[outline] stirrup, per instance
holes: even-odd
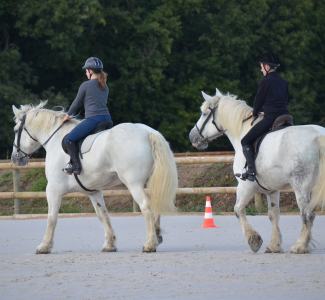
[[[71,163],[68,163],[66,167],[62,169],[63,172],[69,175],[72,175],[73,173],[73,167]]]
[[[236,173],[235,176],[239,178],[244,181],[248,180],[252,182],[256,181],[256,177],[255,179],[256,174],[253,172],[251,173],[247,171],[241,174]]]
[[[79,168],[74,168],[74,166],[70,163],[67,164],[67,165],[62,171],[69,175],[75,174],[76,175],[80,175],[81,171],[81,169]]]

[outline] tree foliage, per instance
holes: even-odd
[[[298,124],[313,123],[324,125],[325,93],[324,59],[325,29],[325,1],[307,0],[249,0],[245,1],[229,0],[154,0],[150,1],[138,0],[10,0],[0,0],[0,101],[1,133],[0,154],[2,158],[8,157],[13,142],[11,104],[36,103],[41,99],[49,99],[49,106],[63,105],[67,108],[72,101],[81,82],[85,79],[80,66],[89,55],[101,57],[109,74],[110,102],[109,107],[115,123],[128,122],[141,122],[160,130],[170,142],[175,151],[193,150],[188,141],[188,132],[199,116],[199,108],[202,101],[199,91],[203,90],[212,94],[217,86],[221,91],[233,93],[252,104],[258,81],[261,77],[257,63],[258,55],[271,49],[280,57],[282,66],[280,70],[289,82],[291,98],[290,109]],[[214,149],[229,147],[224,139],[213,145]]]

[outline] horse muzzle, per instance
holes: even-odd
[[[19,152],[16,151],[12,153],[11,160],[14,164],[19,166],[23,166],[27,165],[29,160],[28,156],[25,155],[20,152]]]
[[[190,131],[189,135],[189,139],[193,147],[197,148],[199,150],[204,150],[208,147],[208,143],[207,139],[202,138],[199,133],[197,129],[195,127]]]

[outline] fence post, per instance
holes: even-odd
[[[262,194],[258,193],[256,193],[254,199],[255,203],[255,207],[258,213],[262,213],[264,209],[264,205],[263,201]]]
[[[13,181],[13,188],[14,192],[19,192],[20,190],[20,171],[18,169],[14,169],[13,171],[12,169]],[[20,200],[15,198],[14,201],[14,213],[15,215],[20,213]]]

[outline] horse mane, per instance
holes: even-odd
[[[230,132],[235,136],[241,136],[243,132],[247,132],[251,126],[249,121],[243,123],[243,120],[249,116],[252,112],[252,108],[243,100],[238,99],[236,95],[229,94],[222,94],[211,97],[209,100],[204,101],[201,107],[202,113],[207,113],[209,108],[213,108],[218,106],[218,119],[223,128]]]
[[[27,114],[26,122],[35,128],[41,128],[44,130],[49,130],[62,124],[63,119],[66,114],[63,107],[60,111],[56,111],[44,108],[48,101],[42,101],[37,106],[31,104],[25,105],[21,105],[19,112],[16,118],[20,119],[22,115]],[[73,119],[68,122],[78,123],[78,121]],[[33,121],[32,123],[29,121]]]

